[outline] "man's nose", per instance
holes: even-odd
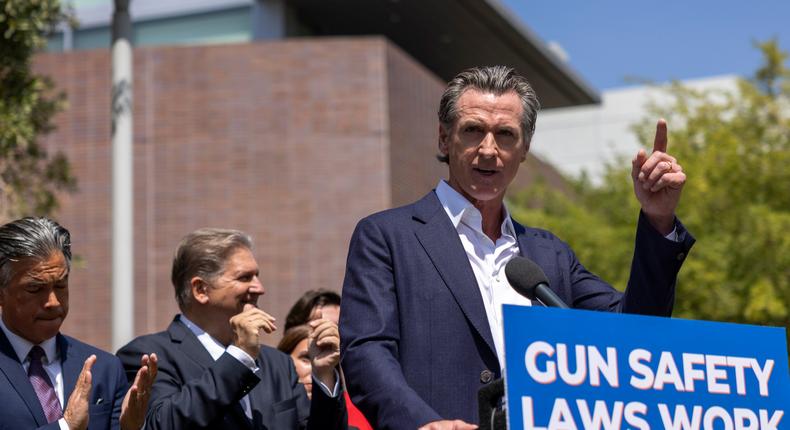
[[[51,289],[48,295],[47,294],[47,299],[43,306],[46,308],[51,308],[60,307],[61,303],[56,293],[55,289]]]
[[[262,295],[266,292],[258,276],[255,276],[252,281],[249,288],[248,293],[258,295]]]
[[[483,138],[478,148],[478,153],[482,156],[487,158],[494,157],[497,155],[498,148],[493,133],[487,132]]]

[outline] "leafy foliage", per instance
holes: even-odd
[[[75,180],[70,171],[69,163],[61,153],[51,155],[37,142],[37,138],[53,129],[52,117],[65,106],[65,94],[55,93],[52,81],[46,77],[35,74],[31,67],[32,56],[45,45],[47,35],[60,23],[69,18],[58,0],[0,0],[0,219],[36,214],[43,215],[50,213],[57,207],[56,192],[63,189],[68,190],[75,188]]]
[[[680,273],[674,315],[681,317],[790,327],[790,167],[790,71],[785,65],[787,55],[774,40],[757,44],[765,60],[752,79],[739,81],[738,92],[696,91],[675,83],[668,89],[671,102],[661,105],[649,104],[650,117],[633,126],[640,141],[652,145],[656,118],[665,117],[669,125],[669,152],[677,158],[688,176],[678,212],[679,217],[698,240]],[[515,216],[531,225],[546,227],[567,240],[588,268],[620,288],[624,288],[629,274],[638,204],[633,194],[630,176],[630,163],[624,159],[620,164],[608,166],[602,186],[593,187],[583,179],[575,181],[576,196],[563,195],[540,184],[515,195],[511,203]]]

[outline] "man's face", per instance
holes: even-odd
[[[473,203],[485,202],[497,199],[501,201],[508,186],[515,176],[521,162],[525,160],[527,151],[521,126],[522,106],[518,95],[513,91],[498,96],[490,93],[469,89],[462,94],[457,103],[458,117],[449,130],[440,125],[439,149],[441,153],[449,157],[449,184]]]
[[[237,248],[226,261],[224,269],[221,275],[211,282],[206,291],[208,302],[212,309],[222,313],[229,318],[242,312],[245,304],[251,304],[257,307],[257,300],[265,291],[258,277],[259,273],[258,265],[250,250],[246,248]]]
[[[69,269],[62,252],[54,252],[46,259],[41,261],[31,260],[23,260],[16,263],[15,274],[8,285],[0,289],[0,303],[3,321],[11,331],[34,344],[38,344],[56,335],[68,312],[68,279]]]

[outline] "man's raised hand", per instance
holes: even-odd
[[[122,430],[138,430],[142,428],[146,415],[152,387],[157,374],[158,364],[157,354],[145,355],[141,357],[141,366],[137,373],[134,381],[123,400],[122,409],[120,419],[120,426]]]
[[[64,413],[64,418],[70,430],[83,430],[87,428],[89,419],[89,401],[92,388],[92,376],[91,369],[97,358],[95,354],[87,358],[79,375],[74,389],[69,398],[67,403],[67,407]]]
[[[636,198],[640,203],[642,210],[652,225],[663,235],[669,234],[674,228],[675,210],[679,202],[681,192],[686,180],[686,176],[677,160],[666,152],[668,143],[667,134],[667,125],[665,119],[660,119],[657,124],[653,150],[649,156],[641,148],[632,161],[632,176]]]
[[[308,322],[312,330],[309,337],[308,354],[311,360],[312,370],[316,377],[325,385],[331,389],[336,385],[335,368],[338,366],[340,358],[340,343],[339,332],[337,324],[329,320],[323,319],[319,319]]]

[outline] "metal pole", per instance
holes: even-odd
[[[132,339],[134,333],[133,256],[133,132],[132,109],[132,26],[129,10],[129,0],[115,0],[112,27],[112,45],[111,49],[112,61],[112,346],[115,351]]]

